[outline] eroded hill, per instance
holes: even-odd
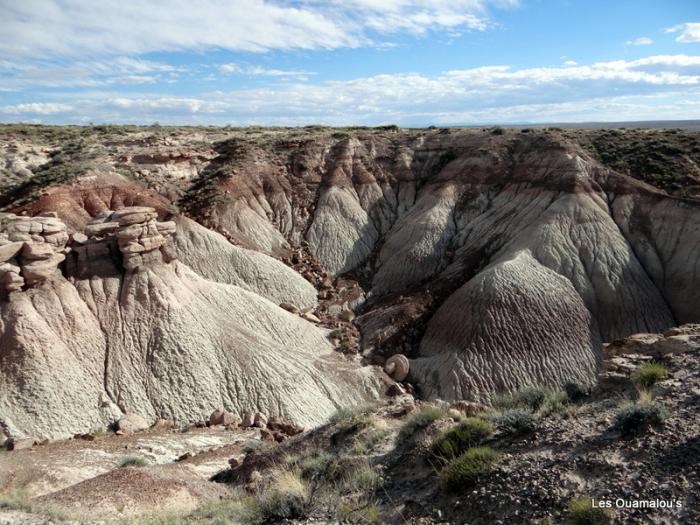
[[[494,395],[531,386],[594,385],[600,365],[602,343],[638,332],[658,332],[675,325],[698,321],[700,300],[700,201],[696,200],[698,134],[666,131],[599,131],[434,129],[430,130],[367,129],[45,128],[7,126],[1,130],[6,179],[0,204],[18,217],[4,220],[4,244],[22,243],[6,250],[5,272],[14,283],[2,301],[3,325],[0,377],[6,385],[0,416],[6,433],[48,435],[86,431],[133,411],[151,419],[168,416],[186,424],[202,418],[219,405],[238,412],[258,410],[314,425],[342,404],[359,403],[393,381],[377,368],[360,369],[361,364],[382,365],[394,353],[406,356],[388,372],[425,399],[490,401]],[[24,249],[47,241],[10,225],[51,213],[65,227],[64,260],[56,261],[40,281],[27,280]],[[613,156],[611,147],[634,153],[640,137],[667,145],[650,151],[654,170]],[[118,211],[133,206],[150,208],[130,249]],[[78,373],[82,399],[77,401],[66,375]],[[144,260],[131,265],[131,248]],[[39,410],[37,399],[52,400]]]

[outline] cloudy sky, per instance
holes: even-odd
[[[396,124],[411,126],[462,124],[700,119],[700,4],[695,0],[103,0],[0,0],[0,122],[88,123],[259,124],[284,125],[329,124]]]

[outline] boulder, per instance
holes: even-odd
[[[240,422],[240,418],[236,415],[230,412],[225,411],[222,409],[216,409],[210,416],[208,422],[209,426],[218,425],[222,425],[228,427],[232,426],[237,427]]]
[[[156,430],[167,431],[173,429],[175,425],[174,421],[171,419],[167,419],[161,418],[156,421],[151,427],[151,429]]]
[[[403,381],[407,378],[410,368],[410,363],[407,357],[402,354],[396,354],[388,358],[384,366],[384,372],[398,382]]]
[[[45,243],[25,243],[21,253],[25,259],[34,260],[46,260],[51,258],[55,253],[52,245]]]
[[[32,286],[40,283],[50,278],[56,273],[58,265],[65,260],[65,255],[61,254],[54,254],[49,259],[30,262],[21,266],[22,270],[22,275],[27,285]]]
[[[253,427],[255,422],[255,417],[253,413],[249,412],[245,414],[244,415],[240,425],[242,428],[246,428]]]
[[[149,422],[141,416],[135,413],[127,412],[121,417],[117,423],[117,429],[126,434],[131,434],[148,429],[150,426]]]
[[[26,438],[12,438],[8,441],[7,446],[8,450],[15,451],[23,450],[32,448],[38,441],[35,437],[28,437]]]
[[[215,425],[223,425],[223,418],[225,413],[223,409],[215,409],[209,417],[208,421],[208,425],[212,426]]]
[[[268,420],[267,416],[259,412],[255,414],[253,426],[260,428],[266,428],[267,426]]]
[[[0,246],[0,263],[8,261],[16,256],[23,248],[24,242],[11,242]]]

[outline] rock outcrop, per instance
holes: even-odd
[[[67,279],[77,294],[75,312],[86,308],[85,323],[98,323],[104,349],[95,351],[95,375],[102,368],[110,400],[120,408],[121,399],[157,401],[148,415],[182,416],[157,394],[168,374],[144,381],[160,357],[155,338],[188,357],[195,338],[212,347],[270,348],[257,356],[265,370],[256,381],[284,383],[291,374],[314,375],[292,358],[283,375],[267,371],[288,365],[275,358],[288,337],[300,348],[337,349],[380,365],[396,353],[404,356],[409,366],[392,367],[391,374],[408,369],[406,380],[424,397],[487,403],[494,394],[535,385],[558,387],[572,382],[587,388],[595,382],[601,365],[602,343],[640,332],[660,333],[670,326],[700,321],[700,249],[700,201],[681,192],[671,195],[604,165],[577,133],[551,130],[495,133],[482,130],[367,130],[343,134],[311,130],[218,131],[198,146],[182,137],[119,138],[97,156],[102,172],[43,188],[39,195],[11,191],[14,212],[31,214],[55,210],[67,222],[73,241],[64,265]],[[231,384],[231,370],[241,371],[243,359],[215,351],[205,366],[184,358],[181,366],[213,371],[207,385]],[[241,401],[233,387],[205,387],[207,406],[267,410]],[[9,245],[3,276],[10,288],[26,290],[20,262]],[[198,396],[191,374],[183,374],[183,399]],[[232,325],[238,335],[231,336],[217,325]],[[155,208],[120,212],[131,204]],[[690,153],[697,136],[684,137]],[[170,169],[187,164],[187,175]],[[117,308],[119,316],[105,314],[106,308]],[[261,397],[240,386],[249,399]],[[152,320],[148,328],[140,327],[144,316]],[[127,170],[134,180],[116,174]],[[61,284],[61,276],[44,282]],[[321,326],[332,329],[327,340]],[[296,312],[290,316],[275,305]]]
[[[165,417],[183,423],[207,419],[211,406],[225,406],[241,415],[247,411],[262,411],[305,426],[321,423],[340,406],[352,405],[378,394],[375,373],[336,357],[322,330],[257,295],[236,286],[205,280],[173,257],[171,240],[176,224],[156,221],[155,209],[123,208],[101,215],[87,225],[84,235],[73,234],[72,247],[63,270],[53,265],[52,273],[10,292],[0,305],[0,425],[14,436],[59,437],[83,432],[112,423],[127,413],[150,422]],[[32,238],[24,241],[22,247],[7,249],[8,261],[16,260],[20,275],[41,256],[51,261],[68,237],[56,218],[13,219],[9,224],[49,224],[64,235],[58,245]],[[30,226],[30,235],[56,234]],[[52,247],[50,251],[31,248],[36,243]]]
[[[1,291],[6,294],[37,285],[49,279],[56,274],[58,267],[65,259],[70,249],[66,247],[68,237],[65,224],[54,216],[23,217],[12,214],[0,214],[0,275]]]

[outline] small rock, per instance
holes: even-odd
[[[317,316],[310,312],[307,312],[303,314],[302,313],[301,317],[306,320],[310,322],[316,323],[320,323],[321,321]]]
[[[386,395],[390,397],[394,397],[406,394],[406,390],[398,383],[392,383],[387,390]]]
[[[346,310],[342,310],[338,316],[339,319],[346,322],[350,322],[354,320],[355,316],[354,312],[350,311],[352,310],[344,309]]]
[[[159,419],[153,424],[151,428],[157,430],[172,430],[174,427],[174,421],[170,419],[166,419],[160,418],[162,419]]]
[[[180,462],[191,458],[195,456],[190,452],[186,452],[180,456],[174,461],[179,462]]]
[[[468,401],[464,400],[454,402],[449,407],[467,417],[471,417],[475,416],[479,413],[487,411],[487,407],[478,403]]]
[[[293,304],[289,303],[280,303],[279,306],[283,309],[295,314],[297,314],[301,311],[298,307]]]
[[[72,234],[72,240],[77,243],[79,244],[83,244],[87,242],[88,238],[85,234],[80,232],[75,232],[77,233]]]

